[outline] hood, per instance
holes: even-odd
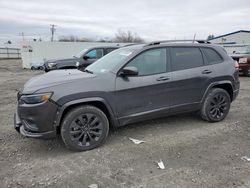
[[[96,77],[95,75],[84,72],[78,70],[72,69],[67,69],[65,70],[57,70],[46,73],[32,78],[28,81],[26,82],[22,91],[20,91],[24,94],[30,94],[36,92],[37,90],[44,89],[49,87],[63,84],[75,81],[79,79],[90,79]]]

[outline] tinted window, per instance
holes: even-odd
[[[164,48],[160,48],[162,49],[156,49],[150,50],[143,52],[133,59],[127,66],[133,66],[137,68],[140,76],[147,75],[162,73],[167,71],[166,60],[166,49]]]
[[[98,59],[102,57],[103,55],[103,49],[94,49],[90,51],[85,55],[92,59]]]
[[[172,67],[172,71],[174,71],[199,67],[203,65],[203,60],[202,55],[199,49],[200,48],[183,47],[177,48],[171,48]]]
[[[114,50],[116,49],[114,48],[110,48],[106,49],[107,53],[109,53],[113,51]]]
[[[216,64],[222,62],[222,58],[221,57],[215,50],[208,48],[203,48],[202,50],[205,55],[206,59],[207,59],[207,63],[210,64]]]

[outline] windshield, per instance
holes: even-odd
[[[137,49],[135,48],[120,48],[122,49],[115,50],[98,60],[94,63],[90,65],[86,68],[86,70],[94,73],[104,73],[110,71],[115,68],[115,67],[119,65],[129,56]]]
[[[243,47],[241,47],[238,51],[237,49],[236,54],[250,54],[250,46],[245,46]]]
[[[72,57],[80,58],[82,57],[82,55],[89,49],[85,49],[81,51],[77,54]]]

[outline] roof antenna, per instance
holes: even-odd
[[[195,42],[196,34],[195,32],[193,39],[193,44]]]

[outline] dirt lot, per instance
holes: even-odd
[[[195,115],[181,115],[127,126],[111,132],[106,143],[101,147],[88,152],[74,153],[67,150],[60,139],[48,140],[41,140],[24,138],[13,129],[13,116],[16,106],[16,89],[20,88],[29,78],[43,72],[25,70],[21,70],[21,61],[0,61],[0,177],[0,187],[79,187],[84,188],[91,184],[97,184],[100,188],[113,187],[187,187],[238,187],[245,188],[250,187],[250,163],[241,159],[242,155],[250,157],[250,78],[241,77],[241,88],[239,96],[233,104],[229,115],[223,122],[211,124],[203,121]],[[147,141],[139,145],[135,145],[128,138],[130,137]],[[156,161],[160,160],[164,162],[166,170],[157,169]]]

